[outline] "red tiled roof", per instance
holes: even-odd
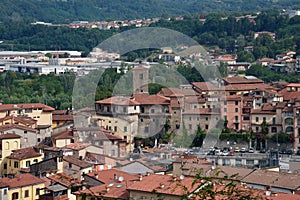
[[[179,177],[175,177],[167,175],[150,174],[149,176],[144,176],[141,181],[137,181],[128,186],[128,190],[146,192],[152,193],[150,192],[156,191],[157,194],[165,194],[177,196],[181,196],[187,192],[190,193],[196,190],[199,186],[199,184],[192,185],[195,179],[191,177],[185,177],[181,180]]]
[[[280,93],[283,97],[283,100],[286,101],[288,101],[292,99],[296,99],[300,97],[300,91],[288,91],[287,88],[282,89],[280,92],[279,90],[279,95]]]
[[[102,104],[117,105],[130,106],[139,105],[139,102],[138,102],[130,97],[118,96],[114,96],[103,100],[96,101],[97,104]]]
[[[25,159],[37,157],[41,156],[43,154],[38,153],[34,148],[35,147],[29,147],[20,149],[16,150],[12,150],[14,151],[10,154],[12,155],[7,156],[7,158],[12,159],[22,160]]]
[[[6,134],[1,134],[0,136],[0,140],[7,139],[12,139],[21,138],[21,136],[13,133],[8,133]]]
[[[247,79],[246,77],[239,76],[236,76],[232,77],[227,77],[222,79],[226,82],[224,83],[231,84],[247,84],[260,83],[264,83],[264,81],[260,79],[256,78]]]
[[[195,96],[198,94],[194,91],[196,90],[191,89],[175,88],[162,88],[159,92],[159,94],[165,96],[165,97],[169,97],[175,94],[180,94],[184,96]]]
[[[51,176],[46,177],[56,183],[58,183],[64,186],[69,188],[70,187],[76,185],[80,185],[80,181],[76,179],[73,178],[73,177],[66,175],[68,174],[63,173],[59,173]]]
[[[168,105],[170,103],[170,99],[166,97],[159,95],[140,94],[134,94],[133,96],[137,102],[138,102],[142,105],[151,105],[155,104],[160,105]]]
[[[36,129],[25,126],[23,126],[15,124],[5,124],[7,125],[0,126],[0,132],[9,131],[7,130],[15,129],[19,129],[32,132],[36,133],[37,131]]]
[[[91,145],[87,143],[78,142],[74,142],[76,143],[72,143],[70,144],[65,146],[64,148],[75,150],[80,150],[84,149],[89,146]]]
[[[276,111],[265,110],[257,109],[252,109],[251,112],[251,114],[256,114],[271,115],[276,115]]]
[[[118,177],[122,176],[124,179],[124,181],[131,181],[139,179],[137,175],[132,175],[126,172],[120,171],[122,170],[114,169],[107,169],[109,170],[105,170],[96,172],[92,172],[87,174],[88,176],[93,177],[101,182],[107,184],[111,184],[109,183],[115,182],[114,177],[115,174]],[[97,177],[97,179],[95,175],[99,175]]]
[[[18,116],[7,116],[5,117],[0,119],[0,123],[1,122],[8,120],[13,120],[13,121],[22,123],[28,126],[36,124],[37,120],[31,119],[33,118]]]
[[[268,186],[281,188],[294,190],[298,190],[300,187],[300,175],[298,174],[280,173],[271,171],[263,170],[256,170],[249,175],[242,179],[242,182],[256,184]]]
[[[27,104],[4,104],[0,105],[0,111],[17,110],[23,109],[38,108],[43,109],[43,111],[54,111],[55,109],[49,106],[39,103],[29,103]]]
[[[67,162],[75,165],[80,167],[82,169],[87,168],[92,166],[94,165],[83,160],[81,160],[73,156],[65,156],[64,155],[63,160]]]
[[[119,183],[110,184],[106,184],[95,186],[90,188],[75,192],[76,195],[85,194],[89,196],[105,198],[106,199],[122,199],[126,200],[129,199],[129,193],[127,190],[127,185],[132,183],[128,182],[124,183],[123,182],[119,182]]]
[[[57,133],[53,134],[52,137],[54,140],[61,139],[73,139],[73,135],[72,130],[68,129],[67,130]]]
[[[224,86],[219,86],[216,84],[214,84],[210,82],[192,82],[192,85],[198,89],[202,91],[221,91],[225,89]]]
[[[9,185],[10,190],[11,189],[19,187],[29,186],[30,185],[43,184],[44,182],[43,180],[32,175],[28,173],[24,174],[18,174],[13,178],[9,178],[7,177],[0,179],[0,183],[1,182],[5,184]]]

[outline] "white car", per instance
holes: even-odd
[[[250,147],[248,151],[250,153],[254,153],[254,148],[252,147]]]

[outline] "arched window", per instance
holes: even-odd
[[[286,118],[285,120],[285,124],[288,125],[293,125],[293,119],[291,118]]]
[[[9,148],[9,142],[5,142],[5,149],[8,150],[9,150],[10,146]]]
[[[286,132],[289,133],[293,132],[294,130],[294,128],[290,126],[286,128]]]
[[[19,147],[18,148],[18,143],[19,142],[15,141],[13,147],[15,148],[13,149],[18,149]]]

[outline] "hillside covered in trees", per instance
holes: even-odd
[[[186,15],[195,13],[216,12],[222,12],[259,11],[267,9],[286,9],[298,7],[300,6],[300,2],[297,0],[254,0],[250,1],[246,0],[167,0],[141,0],[137,1],[133,0],[128,0],[124,1],[120,0],[115,0],[113,1],[107,0],[26,0],[2,0],[0,6],[0,22],[11,21],[17,22],[24,21],[30,22],[37,21],[64,23],[71,22],[75,20],[85,20],[94,21],[123,19],[147,18],[165,16]]]

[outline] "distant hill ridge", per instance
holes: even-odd
[[[128,19],[136,19],[156,17],[181,15],[185,15],[193,13],[205,12],[228,11],[258,11],[271,8],[280,9],[286,9],[294,7],[300,7],[300,0],[213,0],[83,0],[1,0],[0,9],[0,22],[11,21],[30,21],[28,22],[40,21],[62,23],[66,23],[78,20],[98,21],[105,20]]]

